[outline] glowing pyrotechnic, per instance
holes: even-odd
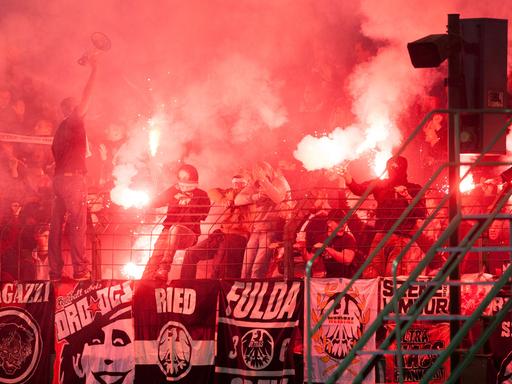
[[[149,119],[148,124],[150,128],[148,134],[148,139],[149,151],[152,157],[155,157],[159,146],[160,136],[160,131],[156,126],[155,120],[153,119]]]
[[[127,263],[122,267],[121,272],[123,275],[130,279],[141,279],[146,265],[150,257],[156,241],[160,232],[162,231],[163,227],[162,225],[157,225],[153,224],[151,225],[144,225],[138,228],[136,233],[133,234],[139,237],[137,237],[132,247],[133,254],[133,258],[136,262],[131,261]],[[154,217],[157,219],[158,215]]]
[[[296,150],[294,152],[294,156],[303,163],[305,169],[309,170],[328,169],[333,167],[347,160],[354,160],[358,154],[355,149],[364,138],[357,127],[352,126],[344,129],[337,127],[334,131],[327,135],[319,137],[315,137],[310,135],[305,136],[299,143]]]
[[[468,175],[463,178],[465,179],[461,179],[459,186],[459,190],[463,193],[468,192],[474,189],[475,187],[473,176],[470,172]],[[460,169],[460,177],[462,178],[469,168],[469,166],[461,166]]]
[[[350,161],[355,159],[370,151],[374,153],[374,158],[372,162],[371,167],[376,175],[381,175],[385,169],[386,162],[391,156],[391,151],[394,144],[394,140],[389,141],[396,135],[396,130],[393,126],[390,121],[383,119],[365,129],[358,126],[350,126],[346,128],[337,128],[327,135],[319,137],[308,135],[301,140],[294,152],[294,156],[303,163],[305,170],[329,169],[345,161]]]
[[[112,189],[110,193],[112,201],[119,205],[123,206],[125,209],[133,207],[140,208],[147,205],[150,199],[149,195],[146,191],[140,190],[135,190],[130,188],[126,186],[118,185]]]
[[[387,161],[392,155],[389,151],[376,151],[375,154],[374,158],[372,162],[372,168],[374,172],[374,174],[382,178],[386,177],[387,173],[385,173]]]
[[[114,181],[116,185],[110,192],[111,200],[116,204],[124,207],[125,209],[133,207],[140,208],[148,204],[150,199],[149,194],[143,190],[135,190],[130,187],[132,178],[139,172],[133,164],[120,164],[114,168],[113,173]]]
[[[129,279],[137,280],[141,279],[144,270],[144,266],[140,265],[138,265],[132,262],[128,262],[123,266],[121,271],[122,275]]]

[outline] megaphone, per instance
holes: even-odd
[[[86,65],[90,57],[106,51],[110,50],[111,46],[111,41],[108,36],[101,32],[93,32],[90,38],[92,45],[78,60],[78,64],[82,65]]]

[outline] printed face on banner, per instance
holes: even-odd
[[[110,384],[133,383],[135,371],[134,344],[134,330],[131,312],[132,288],[129,281],[118,284],[102,282],[96,282],[86,286],[61,285],[57,297],[57,309],[55,317],[57,339],[59,343],[57,347],[60,352],[59,378],[61,383]]]
[[[133,346],[132,344],[134,337],[133,332],[133,328],[131,319],[122,319],[106,325],[97,331],[93,338],[84,345],[83,354],[78,356],[73,362],[75,371],[78,377],[85,378],[85,383],[133,383],[134,373]]]

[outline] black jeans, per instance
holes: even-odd
[[[83,175],[75,174],[70,176],[64,175],[56,175],[53,182],[55,197],[53,205],[50,231],[49,236],[49,244],[48,252],[50,271],[50,278],[60,278],[61,276],[64,263],[63,262],[61,246],[63,227],[65,214],[68,213],[66,224],[69,240],[71,259],[73,266],[74,275],[78,276],[90,271],[91,265],[91,260],[86,254],[85,250],[86,242],[86,232],[87,228],[86,223],[87,213],[86,198],[87,192],[85,178]]]
[[[224,233],[220,230],[216,230],[205,239],[194,246],[187,249],[184,258],[181,273],[181,279],[194,279],[196,276],[197,263],[202,260],[213,259],[213,278],[240,278],[244,254],[247,241],[246,237],[238,234]]]

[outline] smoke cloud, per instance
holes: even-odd
[[[400,118],[423,94],[427,100],[430,88],[445,75],[445,69],[437,70],[416,70],[411,65],[405,48],[407,43],[429,34],[446,32],[447,13],[460,13],[462,18],[481,17],[508,18],[512,13],[509,1],[506,6],[492,7],[467,1],[460,1],[450,4],[440,1],[429,2],[428,6],[419,3],[396,0],[385,2],[370,0],[363,0],[359,3],[361,12],[360,24],[361,34],[375,42],[380,42],[376,52],[354,66],[347,82],[347,88],[352,100],[351,108],[360,131],[355,135],[352,127],[339,127],[327,135],[307,136],[303,138],[294,154],[296,158],[302,161],[306,169],[328,168],[346,160],[352,160],[365,150],[371,151],[375,158],[374,173],[379,174],[383,171],[386,159],[403,140],[404,135],[400,127]],[[409,122],[414,127],[423,116],[418,116],[416,120]]]
[[[201,183],[205,186],[224,185],[239,168],[249,166],[257,160],[300,159],[308,170],[329,167],[333,161],[353,160],[366,151],[388,155],[404,138],[402,115],[444,75],[443,70],[417,70],[411,67],[405,44],[430,33],[444,33],[448,13],[455,12],[464,17],[489,17],[508,18],[512,12],[511,0],[489,6],[468,1],[446,2],[435,0],[425,4],[401,0],[388,1],[362,0],[353,2],[319,0],[286,0],[262,3],[256,0],[170,1],[143,2],[132,0],[73,2],[61,0],[7,0],[0,3],[0,49],[7,54],[0,56],[1,79],[6,83],[30,76],[52,104],[69,95],[80,95],[88,71],[75,62],[90,45],[89,36],[93,31],[102,31],[112,39],[112,49],[99,58],[100,72],[87,122],[90,137],[99,144],[106,139],[106,130],[110,123],[122,121],[126,127],[127,141],[116,158],[115,184],[130,188],[143,176],[145,188],[156,190],[172,183],[172,168],[181,161],[192,163],[199,169]],[[161,131],[157,151],[151,155],[148,140],[150,128]],[[421,117],[415,116],[416,120],[404,122],[414,127]],[[332,149],[323,152],[324,145]]]

